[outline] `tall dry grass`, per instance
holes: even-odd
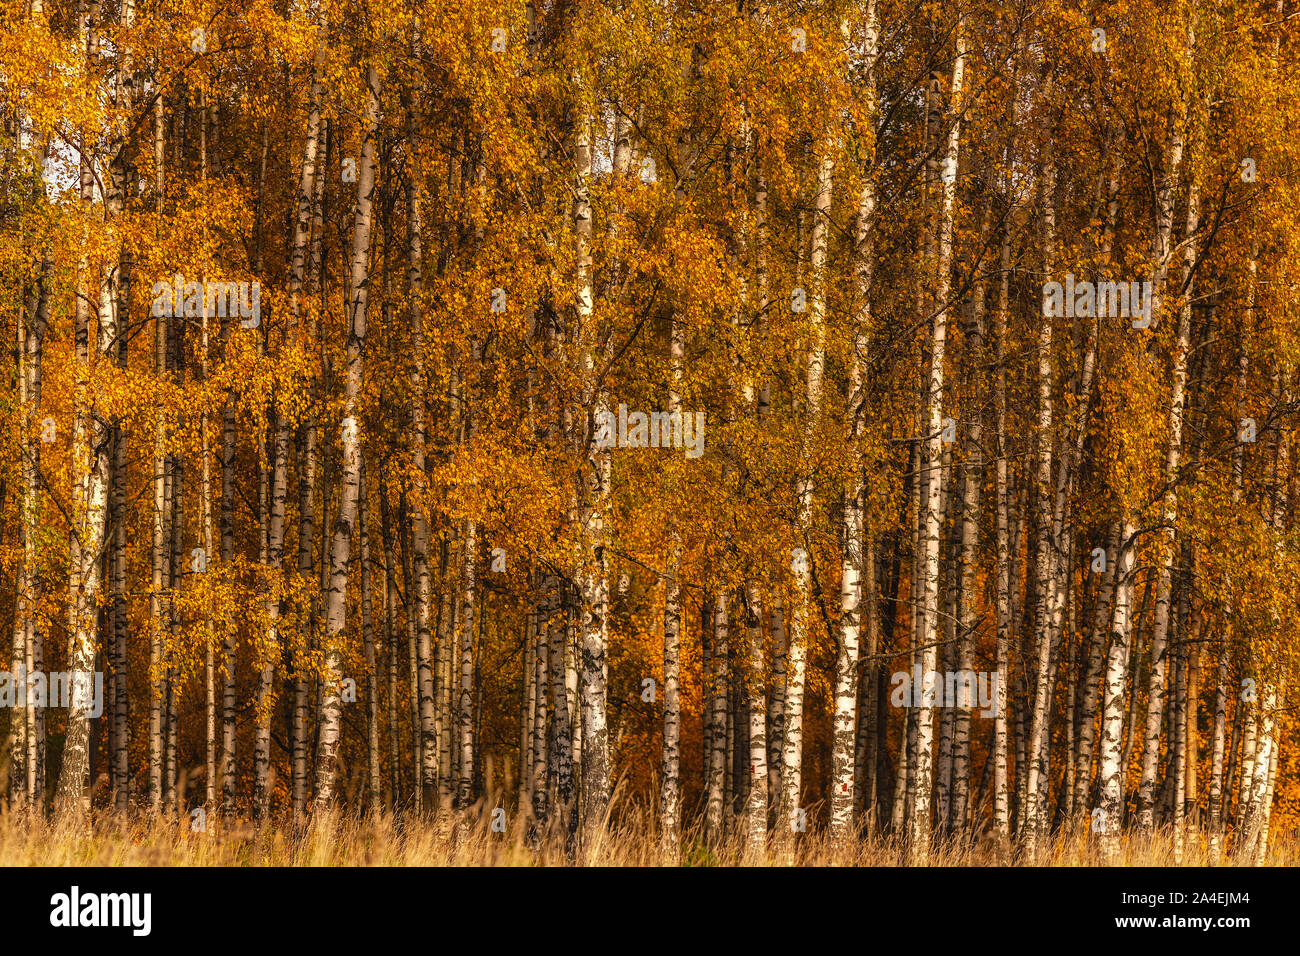
[[[82,825],[10,815],[0,816],[0,865],[19,866],[563,866],[578,864],[613,866],[656,866],[662,864],[654,829],[638,824],[611,828],[591,849],[575,856],[566,851],[564,838],[535,839],[522,824],[505,833],[492,832],[489,815],[464,815],[433,820],[379,813],[361,817],[330,815],[305,826],[208,817],[204,829],[196,832],[190,819],[102,814]],[[764,859],[753,859],[738,840],[707,847],[696,832],[685,834],[681,866],[784,865],[823,866],[906,866],[909,862],[906,847],[888,838],[852,841],[836,848],[823,832],[801,833],[791,847],[774,838]],[[1204,833],[1187,833],[1180,858],[1169,831],[1124,837],[1123,866],[1200,866],[1212,863]],[[1028,861],[1015,854],[1001,859],[992,841],[982,837],[974,843],[937,845],[924,862],[929,866],[978,866],[1025,865]],[[1084,867],[1102,864],[1095,843],[1085,830],[1056,834],[1037,862],[1043,866]],[[1262,865],[1300,866],[1300,846],[1291,835],[1278,834]],[[1223,865],[1250,865],[1229,853],[1221,861]]]

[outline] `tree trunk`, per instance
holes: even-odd
[[[1156,777],[1158,769],[1165,690],[1166,649],[1172,592],[1172,572],[1176,554],[1177,479],[1181,452],[1191,318],[1190,304],[1180,309],[1174,350],[1165,473],[1165,491],[1162,497],[1162,527],[1158,540],[1158,569],[1154,623],[1152,635],[1146,721],[1139,793],[1138,822],[1142,829],[1153,828]],[[1153,324],[1159,320],[1159,304],[1170,255],[1169,246],[1174,213],[1173,204],[1183,152],[1183,142],[1179,124],[1171,116],[1171,129],[1165,156],[1168,171],[1161,176],[1157,189],[1156,281],[1151,286]],[[1194,173],[1190,178],[1187,220],[1190,243],[1186,252],[1189,270],[1194,266],[1196,254],[1194,238],[1198,217],[1198,178]],[[1192,292],[1189,274],[1186,296]]]
[[[416,177],[408,176],[406,189],[408,290],[410,298],[408,317],[411,338],[409,378],[410,382],[410,415],[411,469],[415,482],[412,504],[412,568],[414,591],[407,599],[415,618],[418,677],[418,711],[421,741],[419,768],[422,806],[429,812],[437,806],[438,749],[434,691],[432,635],[430,625],[432,602],[432,586],[429,562],[430,535],[427,514],[426,432],[425,409],[426,385],[423,318],[423,234]],[[415,150],[414,124],[408,108],[407,127],[408,148]]]
[[[591,851],[605,825],[610,790],[607,729],[605,665],[608,593],[605,520],[610,473],[609,449],[600,449],[593,440],[587,408],[603,422],[608,415],[605,397],[596,390],[595,363],[597,338],[594,320],[591,249],[592,217],[590,194],[592,159],[590,119],[584,98],[579,95],[574,148],[575,185],[572,217],[576,236],[576,292],[575,337],[579,347],[584,396],[582,442],[581,564],[578,577],[581,593],[582,776],[582,818],[585,850]]]
[[[379,809],[382,799],[378,707],[379,690],[371,588],[368,488],[363,460],[361,471],[359,496],[360,532],[360,575],[362,630],[367,683],[366,717],[367,721],[367,760],[368,806],[372,813]]]
[[[998,303],[995,315],[996,355],[995,400],[996,432],[995,496],[996,502],[995,528],[996,540],[995,576],[996,604],[996,653],[997,694],[994,731],[994,784],[993,829],[1001,853],[1007,850],[1010,838],[1010,789],[1008,777],[1008,704],[1009,656],[1012,620],[1011,607],[1011,548],[1008,515],[1009,498],[1006,429],[1007,400],[1006,395],[1007,323],[1011,261],[1011,225],[1009,217],[1003,228],[1000,255]]]
[[[782,800],[778,815],[787,844],[786,857],[790,862],[789,838],[794,818],[801,816],[804,699],[806,659],[810,637],[810,622],[813,606],[813,557],[811,550],[815,481],[811,469],[804,463],[798,486],[802,564],[795,569],[799,591],[794,610],[787,660],[787,678],[782,765]],[[830,142],[823,142],[818,149],[817,184],[814,206],[814,220],[810,242],[810,278],[812,287],[808,305],[809,345],[804,396],[805,404],[804,455],[817,429],[821,413],[826,335],[825,323],[826,303],[825,275],[828,256],[829,225],[835,164],[830,152]]]
[[[101,551],[104,541],[108,510],[108,429],[90,394],[92,351],[89,285],[92,265],[85,250],[78,262],[75,318],[74,431],[72,449],[72,499],[69,562],[69,619],[67,661],[72,683],[64,748],[57,795],[57,810],[79,822],[88,818],[90,803],[87,787],[90,771],[90,718],[93,675],[97,650],[97,604],[101,583]],[[115,350],[118,331],[116,309],[106,273],[101,291],[98,335],[94,350]],[[80,200],[87,208],[93,200],[94,184],[90,158],[81,156]],[[98,59],[98,43],[95,22],[88,16],[85,31],[87,61]],[[114,209],[106,210],[111,236]]]
[[[1040,756],[1050,712],[1049,696],[1051,683],[1050,658],[1054,623],[1060,612],[1054,578],[1056,541],[1053,533],[1051,485],[1052,467],[1052,395],[1053,379],[1052,356],[1053,322],[1045,317],[1040,324],[1037,354],[1037,381],[1038,417],[1035,433],[1036,454],[1034,527],[1036,531],[1034,552],[1036,593],[1034,687],[1028,747],[1026,788],[1022,795],[1024,803],[1024,842],[1029,861],[1034,862],[1038,837],[1044,827],[1040,817],[1039,794]],[[1044,274],[1051,277],[1055,266],[1055,204],[1056,170],[1053,147],[1049,144],[1041,185],[1044,235]]]
[[[666,866],[676,866],[680,856],[681,785],[680,776],[681,746],[680,653],[682,614],[681,584],[679,580],[680,542],[675,532],[670,535],[664,580],[665,607],[664,614],[664,715],[661,768],[660,823],[661,862]],[[684,342],[678,317],[674,314],[669,335],[670,386],[667,410],[670,416],[681,414],[680,384],[683,372]],[[562,695],[557,692],[557,706]]]
[[[925,405],[927,428],[924,467],[930,478],[925,489],[922,590],[923,623],[921,645],[921,675],[936,671],[938,627],[942,481],[939,469],[942,456],[944,363],[948,316],[958,160],[963,101],[966,42],[961,22],[956,25],[955,52],[951,85],[948,135],[944,150],[944,168],[952,173],[944,179],[939,215],[937,257],[934,300],[937,304],[932,327],[930,364]],[[934,706],[924,693],[916,715],[915,811],[912,816],[910,839],[912,859],[919,862],[927,854],[930,840]]]
[[[1122,523],[1115,562],[1114,609],[1111,621],[1111,639],[1104,678],[1102,731],[1100,755],[1100,792],[1098,806],[1100,819],[1094,814],[1094,831],[1101,833],[1102,858],[1108,866],[1118,863],[1119,838],[1124,806],[1124,768],[1122,764],[1125,693],[1125,674],[1129,661],[1132,621],[1131,610],[1136,526],[1126,516]]]
[[[343,633],[346,623],[346,600],[351,534],[357,511],[361,471],[361,449],[360,394],[364,377],[364,355],[367,327],[368,273],[375,181],[376,130],[378,125],[380,77],[373,64],[368,71],[366,105],[363,118],[364,135],[357,177],[357,195],[348,290],[348,347],[342,442],[343,474],[341,500],[330,549],[330,578],[327,592],[324,644],[324,687],[317,750],[315,809],[322,812],[332,804],[337,770],[337,751],[342,729],[341,700]]]

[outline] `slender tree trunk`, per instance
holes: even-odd
[[[711,731],[707,753],[707,786],[705,832],[711,841],[718,843],[723,839],[727,813],[726,805],[727,703],[728,692],[729,620],[728,592],[724,589],[715,593],[712,603],[710,658],[710,669],[708,673],[708,706],[711,712],[710,725]]]
[[[1162,529],[1158,538],[1159,556],[1154,625],[1152,635],[1146,721],[1139,793],[1138,822],[1142,829],[1154,827],[1156,777],[1158,770],[1165,691],[1166,650],[1172,593],[1172,574],[1176,553],[1176,522],[1178,510],[1177,479],[1180,461],[1191,327],[1191,310],[1189,301],[1180,309],[1174,349],[1167,449],[1164,476],[1166,484],[1161,506]],[[1161,177],[1157,193],[1156,277],[1160,280],[1151,286],[1153,323],[1160,319],[1157,308],[1170,255],[1169,246],[1174,212],[1173,203],[1183,151],[1183,144],[1179,122],[1171,121],[1170,139],[1165,156],[1168,172]],[[1194,172],[1189,179],[1187,222],[1189,242],[1186,253],[1189,273],[1196,263],[1195,235],[1198,221],[1198,178]],[[1188,274],[1186,295],[1190,297],[1192,276]]]
[[[1115,576],[1119,542],[1119,526],[1113,522],[1103,552],[1107,563],[1096,598],[1094,616],[1078,709],[1079,713],[1077,730],[1073,804],[1078,809],[1086,808],[1090,804],[1093,773],[1094,746],[1096,738],[1097,710],[1101,689],[1102,668],[1106,658],[1108,636],[1115,590]]]
[[[385,587],[385,640],[387,671],[387,698],[389,770],[389,787],[388,802],[390,809],[395,811],[400,800],[400,784],[398,714],[398,653],[400,645],[396,617],[396,610],[399,598],[393,553],[392,527],[387,482],[381,479],[380,492],[381,524]]]
[[[115,350],[118,331],[115,302],[107,283],[101,288],[98,338],[92,350],[89,282],[92,267],[85,250],[78,263],[75,328],[74,429],[72,449],[72,499],[69,562],[69,620],[67,657],[72,689],[57,797],[57,810],[81,822],[89,814],[90,724],[92,684],[97,648],[97,604],[101,583],[100,554],[104,541],[108,511],[108,426],[97,410],[90,390],[92,355],[94,350]],[[90,158],[82,155],[80,199],[88,208],[93,198],[93,173]],[[98,55],[94,7],[85,27],[87,59],[94,62]],[[115,209],[105,210],[111,218]]]
[[[546,690],[548,686],[549,642],[545,630],[538,627],[536,612],[530,612],[526,639],[533,649],[532,660],[534,671],[530,682],[534,704],[532,719],[532,762],[527,771],[531,778],[533,816],[540,826],[545,827],[548,816],[548,792],[547,785],[548,763],[547,730],[548,704]]]
[[[368,806],[372,813],[378,810],[382,801],[378,706],[379,690],[371,586],[368,489],[364,459],[361,470],[359,497],[360,533],[360,574],[362,630],[367,682],[367,760]]]
[[[785,732],[785,701],[788,682],[787,668],[788,650],[784,605],[779,594],[773,594],[770,621],[773,666],[771,692],[768,711],[768,741],[769,789],[770,798],[777,810],[778,833],[783,833],[790,821],[782,816],[781,804],[783,791],[783,760]]]
[[[280,577],[283,561],[285,530],[285,514],[289,434],[286,408],[276,407],[274,413],[273,451],[268,483],[267,544],[265,565],[269,580],[268,596],[265,600],[266,626],[264,631],[265,657],[260,673],[256,701],[256,724],[254,738],[254,811],[258,816],[267,813],[270,805],[271,724],[275,709],[274,694],[275,663],[280,654],[280,621],[283,609],[283,582]]]
[[[235,630],[228,624],[224,631],[221,655],[221,709],[222,741],[219,771],[222,791],[222,812],[228,814],[234,811],[236,792],[236,694],[234,648]],[[219,522],[221,567],[224,574],[234,574],[234,490],[236,426],[234,388],[228,388],[223,400]],[[220,331],[224,360],[229,365],[232,318],[227,317],[222,320]]]
[[[957,609],[957,670],[964,675],[973,673],[975,633],[978,622],[976,585],[979,539],[979,505],[984,477],[982,399],[979,370],[983,368],[985,295],[983,282],[976,281],[972,294],[971,318],[967,329],[968,367],[971,371],[971,384],[976,390],[971,399],[959,518],[960,528],[960,582]],[[953,750],[952,826],[960,835],[968,824],[970,784],[969,777],[971,743],[970,738],[971,712],[977,701],[969,699],[956,702]],[[991,229],[992,213],[991,199],[986,199],[979,234],[981,251],[985,246]]]
[[[364,355],[367,327],[368,271],[375,185],[375,159],[379,106],[380,76],[372,64],[367,76],[367,99],[363,119],[364,135],[357,177],[357,196],[348,291],[348,337],[346,382],[342,436],[343,475],[341,500],[330,549],[330,578],[327,592],[324,644],[324,688],[317,748],[315,810],[322,811],[332,804],[337,770],[337,751],[342,730],[341,696],[342,670],[342,635],[346,622],[346,598],[351,534],[357,511],[361,471],[361,391],[364,375]]]
[[[1124,769],[1122,764],[1125,693],[1125,674],[1129,661],[1132,621],[1131,610],[1136,526],[1126,517],[1122,522],[1115,562],[1114,607],[1111,623],[1111,639],[1104,680],[1102,730],[1100,756],[1100,774],[1099,819],[1095,816],[1094,830],[1101,833],[1102,856],[1107,865],[1118,863],[1120,830],[1122,822],[1124,803]]]
[[[22,462],[19,510],[19,543],[22,559],[15,573],[14,627],[12,649],[12,674],[24,683],[18,688],[23,702],[12,710],[10,728],[10,810],[18,811],[24,808],[43,814],[45,810],[45,741],[43,708],[33,706],[34,674],[43,668],[43,633],[37,613],[45,590],[38,530],[41,526],[40,441],[32,441],[41,407],[42,362],[44,341],[49,322],[47,282],[53,265],[48,249],[41,249],[37,277],[21,303],[17,326],[17,387],[21,418],[18,440]],[[18,150],[26,150],[44,167],[49,147],[20,104],[17,118]],[[42,0],[34,0],[31,6],[31,24],[39,30],[49,29]],[[44,189],[44,175],[34,178],[32,197],[37,200]],[[129,272],[123,272],[122,286],[129,291]],[[125,700],[116,698],[117,707],[125,707]],[[125,354],[124,344],[118,360]]]
[[[453,645],[456,635],[456,622],[459,616],[458,601],[455,597],[449,574],[451,542],[446,540],[443,547],[440,631],[436,652],[437,671],[439,675],[437,726],[438,730],[439,792],[439,810],[450,810],[452,801],[454,776],[452,757],[452,695],[454,683],[452,665],[456,658]],[[415,676],[418,666],[418,657],[412,653],[413,699],[418,699],[418,682]],[[415,754],[419,753],[419,740],[416,739]]]
[[[163,620],[165,609],[166,550],[165,523],[167,497],[166,422],[163,404],[160,395],[155,410],[152,470],[153,495],[152,506],[152,574],[150,592],[150,653],[149,664],[150,710],[149,714],[148,787],[150,812],[159,813],[162,806],[163,777]],[[154,104],[154,128],[155,188],[158,206],[157,211],[161,218],[164,198],[165,142],[164,97],[160,95]],[[157,386],[161,388],[166,378],[170,317],[170,308],[155,318],[154,369]]]
[[[591,851],[605,825],[610,791],[605,668],[608,592],[605,520],[610,472],[609,449],[599,449],[588,426],[581,431],[583,465],[581,566],[578,578],[581,590],[582,786],[582,818],[585,850]],[[584,426],[590,425],[587,408],[603,422],[609,416],[605,398],[598,391],[595,379],[596,335],[593,304],[592,260],[591,255],[592,213],[590,199],[592,160],[590,119],[584,98],[579,95],[574,150],[575,183],[572,219],[576,236],[576,301],[575,334],[579,347],[584,395]]]
[[[937,305],[932,327],[930,364],[926,397],[927,432],[924,467],[930,478],[925,491],[924,558],[922,581],[923,636],[921,642],[921,674],[936,671],[939,600],[939,561],[942,487],[939,467],[942,456],[944,363],[948,319],[958,159],[963,102],[966,44],[963,25],[959,21],[955,29],[955,55],[951,83],[948,138],[944,148],[944,168],[952,173],[944,178],[939,214],[936,279],[934,300]],[[915,811],[912,817],[910,837],[912,859],[917,862],[927,855],[930,840],[934,710],[933,702],[922,692],[922,702],[916,713],[917,734],[915,784]]]
[[[662,750],[660,812],[661,862],[666,866],[676,866],[680,856],[681,789],[680,771],[681,749],[680,656],[682,616],[681,586],[679,581],[680,541],[675,532],[670,535],[664,583],[665,595],[664,630],[664,715]],[[669,343],[670,387],[667,410],[670,416],[681,414],[680,384],[683,372],[684,340],[679,322],[675,314],[670,328]],[[560,695],[557,688],[557,708]]]
[[[408,176],[406,190],[407,222],[407,267],[410,302],[408,312],[411,341],[410,354],[410,413],[411,469],[415,482],[412,504],[412,566],[414,593],[407,598],[415,616],[418,677],[418,710],[421,740],[419,772],[423,807],[430,812],[437,806],[438,750],[434,692],[432,636],[430,625],[432,602],[432,586],[429,562],[430,535],[427,514],[428,504],[425,452],[426,438],[425,405],[426,386],[423,319],[423,240],[417,177]],[[408,148],[415,149],[414,125],[408,109],[407,130]]]
[[[538,744],[536,719],[538,686],[537,679],[536,645],[537,625],[530,611],[526,617],[521,697],[520,771],[519,776],[518,797],[521,808],[531,807],[534,788],[533,771]]]
[[[109,681],[110,740],[109,757],[114,809],[124,813],[130,805],[128,657],[127,567],[126,488],[127,465],[126,446],[120,419],[114,423],[112,434],[112,480],[109,521],[112,540],[109,564],[112,581],[110,612]],[[116,358],[120,375],[128,368],[129,347],[130,307],[135,254],[125,242],[121,249],[115,295],[117,341]],[[133,107],[134,68],[130,51],[124,53],[126,80],[122,93],[123,105],[129,110]],[[123,191],[133,189],[137,180],[129,176],[120,150],[114,160],[112,175]],[[122,25],[128,29],[135,24],[134,3],[126,3],[121,10]],[[207,159],[207,127],[204,121],[201,133],[201,172],[206,179]],[[205,309],[203,321],[204,366],[206,375],[207,314]],[[204,427],[204,462],[207,469],[207,433]],[[205,558],[212,553],[209,539],[205,546]],[[207,650],[211,654],[210,637]]]
[[[994,787],[993,830],[1001,852],[1006,852],[1010,838],[1010,791],[1008,775],[1008,712],[1009,653],[1011,636],[1011,549],[1008,516],[1009,499],[1006,430],[1007,399],[1006,394],[1007,328],[1008,301],[1011,261],[1011,224],[1009,218],[1003,229],[1000,255],[998,304],[995,315],[996,355],[995,397],[996,436],[995,497],[996,508],[995,523],[996,545],[995,571],[996,585],[996,662],[997,686],[994,733]]]
[[[1052,356],[1053,322],[1044,317],[1040,326],[1037,355],[1038,418],[1035,431],[1036,453],[1034,522],[1036,530],[1034,555],[1037,604],[1036,609],[1034,687],[1029,738],[1026,788],[1022,795],[1024,803],[1024,843],[1030,862],[1035,859],[1038,837],[1043,828],[1039,800],[1040,754],[1050,713],[1049,699],[1051,683],[1050,659],[1054,621],[1060,612],[1054,578],[1056,541],[1053,534],[1051,483],[1052,470],[1053,380]],[[1051,276],[1055,267],[1055,204],[1056,170],[1053,148],[1049,143],[1041,187],[1043,212],[1044,274]]]
[[[802,563],[796,569],[799,591],[793,615],[793,624],[787,656],[787,678],[782,765],[782,801],[778,818],[784,820],[782,831],[788,838],[794,817],[801,816],[804,703],[807,653],[810,637],[810,622],[813,606],[813,556],[811,552],[815,480],[806,463],[799,480],[799,528],[802,539]],[[809,345],[805,383],[805,446],[810,441],[819,424],[822,400],[826,336],[825,322],[826,302],[825,277],[828,255],[828,234],[835,164],[827,141],[819,145],[817,182],[810,248],[811,294],[808,305]],[[787,838],[786,862],[792,851]]]
[[[556,588],[549,592],[549,603],[546,610],[546,619],[551,695],[551,753],[548,767],[553,779],[554,803],[554,818],[567,839],[571,837],[577,818],[574,811],[573,750],[572,713],[567,685],[566,625],[567,609]]]
[[[859,199],[854,245],[855,305],[853,351],[850,365],[845,419],[847,438],[853,447],[849,461],[850,472],[843,491],[843,526],[841,532],[841,586],[839,631],[835,671],[832,751],[831,808],[831,838],[842,846],[850,831],[856,799],[855,765],[859,693],[862,580],[865,539],[863,500],[865,493],[865,463],[860,444],[865,427],[866,383],[865,361],[870,343],[876,197],[873,168],[867,169]],[[878,29],[876,0],[868,0],[866,11],[866,52],[868,73],[864,87],[870,159],[874,165],[874,128],[876,120],[875,60],[878,55]]]
[[[474,682],[474,633],[476,586],[477,527],[473,519],[465,522],[464,549],[460,574],[461,599],[459,621],[459,657],[460,681],[458,751],[460,771],[457,782],[457,808],[467,809],[472,799],[473,771],[475,765],[473,692]]]
[[[48,320],[45,268],[18,323],[19,399],[24,419],[19,443],[23,458],[20,536],[22,559],[16,574],[16,603],[12,650],[14,675],[26,674],[22,707],[11,711],[11,807],[17,808],[25,803],[39,812],[44,812],[44,730],[43,709],[33,705],[34,675],[43,669],[43,639],[37,614],[44,588],[39,531],[41,519],[40,442],[31,441],[41,409],[42,355]]]
[[[879,540],[869,526],[865,535],[863,582],[862,586],[866,608],[865,613],[866,639],[859,665],[856,739],[855,744],[855,808],[860,832],[867,838],[874,837],[877,825],[878,781],[880,734],[878,715],[878,685],[880,674],[877,656],[879,652],[881,627],[879,603]]]

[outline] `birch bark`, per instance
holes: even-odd
[[[376,147],[381,79],[373,63],[367,70],[367,94],[363,117],[363,140],[357,175],[357,193],[348,288],[348,344],[343,426],[341,440],[343,469],[339,511],[330,547],[330,575],[325,604],[324,681],[317,746],[315,812],[324,812],[333,802],[337,771],[337,753],[342,730],[342,642],[346,619],[346,601],[352,528],[356,520],[361,476],[361,391],[364,380],[364,360],[367,329],[368,271],[375,185]]]

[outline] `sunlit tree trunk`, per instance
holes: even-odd
[[[155,409],[152,469],[152,544],[151,554],[149,683],[150,692],[148,766],[148,796],[150,810],[155,813],[161,810],[163,787],[163,621],[165,610],[163,591],[166,583],[166,551],[165,520],[167,499],[166,424],[164,407],[160,396]],[[154,148],[157,213],[161,219],[164,198],[165,156],[164,96],[159,96],[154,102]],[[155,317],[154,356],[154,375],[160,389],[166,377],[170,318],[166,313]]]
[[[710,712],[706,770],[705,834],[712,842],[720,842],[724,834],[726,809],[726,785],[727,723],[729,616],[728,595],[725,589],[714,594],[711,604],[712,614],[707,679],[706,706]]]
[[[804,705],[807,655],[813,606],[811,531],[814,520],[815,478],[805,462],[800,473],[798,490],[802,559],[796,573],[799,592],[793,612],[792,627],[787,655],[787,676],[782,763],[782,799],[778,815],[778,824],[788,844],[793,821],[801,809]],[[835,163],[830,151],[830,142],[819,144],[817,155],[817,179],[809,261],[811,288],[808,298],[808,347],[804,395],[804,430],[806,447],[818,427],[822,404],[826,341],[825,317],[826,309],[825,273],[827,268],[830,214]]]
[[[592,220],[590,185],[592,174],[591,121],[579,78],[574,143],[574,187],[572,213],[576,242],[575,272],[576,282],[575,335],[579,350],[584,396],[580,433],[582,534],[578,580],[581,592],[582,798],[583,846],[590,850],[605,826],[610,787],[606,705],[606,652],[608,593],[605,518],[610,476],[610,454],[593,441],[594,416],[607,411],[606,401],[595,380],[597,348],[594,314],[591,248]]]
[[[996,423],[995,504],[995,564],[996,632],[995,664],[997,677],[997,692],[995,704],[994,745],[993,830],[1001,852],[1006,852],[1010,838],[1010,788],[1008,776],[1008,703],[1009,657],[1012,619],[1011,608],[1011,547],[1008,515],[1009,499],[1006,429],[1007,401],[1006,390],[1007,322],[1012,243],[1010,217],[1004,225],[1000,251],[998,301],[995,314],[996,358],[995,392],[994,396]]]
[[[845,418],[846,436],[851,445],[848,476],[843,491],[843,514],[841,534],[841,582],[839,631],[835,670],[832,741],[831,839],[842,845],[848,835],[856,803],[855,770],[859,692],[862,585],[865,539],[863,508],[866,464],[860,446],[865,426],[867,381],[865,367],[870,341],[876,195],[873,167],[867,167],[858,204],[854,246],[854,325]],[[875,58],[879,55],[876,0],[868,0],[865,15],[867,76],[862,89],[869,133],[867,160],[874,166],[874,128],[876,120]]]
[[[38,812],[44,812],[44,724],[42,708],[32,706],[32,675],[43,666],[43,640],[37,613],[44,589],[39,532],[42,511],[40,482],[41,442],[31,440],[40,427],[43,347],[49,320],[46,281],[49,261],[44,259],[42,273],[27,298],[17,326],[18,397],[23,417],[19,440],[22,457],[22,476],[19,533],[22,555],[15,582],[15,610],[12,651],[12,675],[27,675],[23,692],[24,705],[11,710],[11,772],[10,807],[16,810],[25,803]]]
[[[102,582],[100,554],[104,543],[108,511],[108,428],[91,395],[92,353],[103,349],[106,358],[116,350],[117,321],[116,306],[107,271],[100,289],[100,309],[97,338],[92,344],[90,284],[93,268],[87,243],[78,262],[75,310],[74,432],[72,446],[72,498],[69,561],[69,620],[67,659],[72,691],[67,712],[67,728],[56,798],[56,810],[82,821],[89,813],[90,712],[97,645],[97,603]],[[80,200],[87,214],[94,195],[94,171],[91,156],[80,156]],[[97,31],[98,4],[93,4],[85,22],[84,37],[87,60],[93,62],[99,55]],[[112,202],[106,210],[110,235],[115,231],[111,219],[115,212]]]
[[[1158,563],[1154,622],[1152,634],[1146,718],[1138,809],[1138,824],[1145,830],[1154,826],[1156,787],[1165,696],[1166,651],[1172,594],[1172,574],[1176,553],[1176,521],[1178,510],[1177,479],[1181,452],[1188,355],[1190,344],[1191,308],[1180,309],[1174,349],[1167,447],[1164,475],[1166,484],[1161,504],[1162,528],[1158,538]],[[1156,259],[1155,276],[1151,289],[1153,326],[1159,319],[1163,282],[1171,255],[1170,245],[1174,212],[1174,193],[1177,187],[1183,152],[1181,125],[1177,117],[1170,116],[1170,130],[1157,187],[1157,233],[1154,246]],[[1194,173],[1190,178],[1188,213],[1189,237],[1194,237],[1197,220],[1197,183]],[[1193,239],[1187,253],[1195,262],[1195,244]]]
[[[681,748],[680,656],[681,652],[682,604],[681,585],[679,580],[680,540],[674,532],[670,537],[664,581],[665,606],[664,619],[664,715],[661,769],[660,822],[661,862],[667,866],[677,865],[680,854],[681,790],[680,770]],[[678,318],[674,314],[669,335],[670,386],[667,409],[670,415],[681,413],[680,384],[683,372],[684,339]]]
[[[376,644],[371,583],[368,490],[365,465],[362,461],[359,495],[360,537],[360,572],[362,632],[367,684],[366,718],[367,736],[367,805],[372,812],[379,810],[382,799],[378,709],[379,697]]]
[[[368,68],[366,104],[363,117],[364,134],[357,174],[357,194],[348,289],[348,340],[346,382],[341,442],[343,466],[341,499],[330,548],[330,580],[326,595],[324,649],[324,687],[317,747],[315,809],[320,812],[332,804],[337,771],[337,752],[342,729],[342,635],[346,622],[346,601],[352,526],[356,520],[361,474],[361,449],[360,394],[364,378],[364,354],[367,330],[368,272],[373,209],[380,82],[379,72],[373,64]]]
[[[937,243],[937,263],[934,300],[937,305],[931,331],[931,355],[926,390],[926,433],[924,467],[930,478],[925,489],[923,542],[921,671],[923,675],[936,670],[939,600],[939,572],[942,488],[939,467],[942,455],[944,365],[948,317],[958,161],[963,104],[966,45],[964,29],[960,21],[955,28],[955,54],[951,81],[948,134],[943,153],[944,178],[940,204]],[[928,850],[930,836],[933,745],[934,705],[923,696],[916,715],[915,811],[912,816],[910,836],[912,859],[921,860]]]
[[[1130,640],[1133,620],[1131,606],[1133,591],[1132,577],[1135,561],[1135,525],[1126,516],[1121,525],[1115,563],[1114,601],[1110,640],[1103,686],[1103,707],[1099,778],[1101,786],[1097,808],[1101,813],[1093,829],[1101,833],[1102,858],[1109,866],[1117,862],[1124,803],[1124,768],[1122,764],[1125,693],[1125,677],[1130,655]]]
[[[1021,795],[1024,806],[1024,843],[1029,859],[1033,861],[1041,829],[1039,797],[1040,751],[1045,739],[1045,724],[1049,717],[1051,677],[1050,660],[1054,620],[1060,612],[1054,578],[1056,541],[1053,534],[1051,485],[1053,434],[1053,377],[1052,356],[1053,322],[1044,316],[1040,324],[1037,347],[1037,420],[1035,432],[1036,457],[1035,472],[1034,557],[1037,604],[1035,618],[1032,715],[1028,743],[1026,788]],[[1055,208],[1056,170],[1053,147],[1049,145],[1041,182],[1043,219],[1044,274],[1052,277],[1055,266],[1056,220]]]
[[[457,779],[456,804],[459,809],[466,809],[472,800],[473,772],[475,764],[473,691],[474,683],[474,639],[476,587],[477,527],[473,519],[466,521],[459,579],[461,596],[458,622],[459,672],[460,676],[457,743],[459,773]]]

